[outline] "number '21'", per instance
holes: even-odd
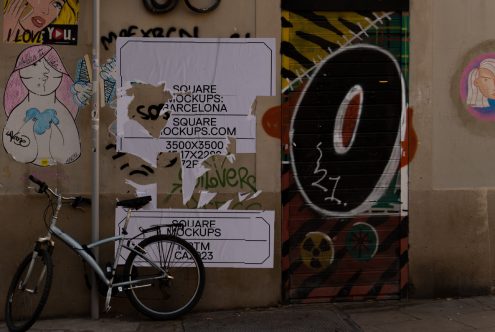
[[[322,174],[320,178],[316,181],[310,185],[317,187],[321,189],[325,192],[328,192],[328,188],[319,183],[326,178],[328,173],[326,169],[320,169],[320,161],[323,155],[323,153],[320,147],[322,143],[320,141],[316,147],[319,153],[319,156],[317,161],[315,170],[314,170],[313,174]],[[335,197],[335,191],[339,182],[341,177],[340,176],[336,177],[328,177],[329,180],[334,181],[334,185],[332,190],[331,195],[324,198],[325,201],[330,200],[328,201],[333,201],[340,205],[343,202]],[[344,207],[346,204],[344,202]]]

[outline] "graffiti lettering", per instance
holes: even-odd
[[[109,45],[113,43],[119,36],[122,37],[138,36],[139,34],[143,37],[177,37],[177,36],[182,38],[186,37],[190,37],[199,38],[199,27],[194,25],[192,32],[189,31],[183,28],[169,27],[167,30],[161,27],[157,27],[146,29],[142,29],[134,25],[132,25],[127,28],[122,28],[118,34],[112,31],[107,34],[107,36],[102,36],[100,40],[105,50],[109,50]],[[242,34],[234,33],[229,36],[231,38],[240,38]],[[248,33],[244,33],[244,38],[250,38],[252,34]]]
[[[325,187],[320,185],[319,183],[326,178],[328,172],[324,169],[320,169],[320,162],[323,155],[323,154],[320,147],[322,143],[320,141],[317,146],[317,149],[319,153],[319,156],[316,163],[316,167],[313,173],[314,174],[320,174],[321,172],[322,176],[319,179],[311,184],[313,186],[317,187],[321,189],[325,192],[329,190]]]
[[[28,137],[24,135],[20,135],[19,137],[19,133],[15,133],[15,135],[12,130],[11,130],[6,133],[6,134],[10,139],[10,141],[17,145],[22,147],[26,147],[30,145],[30,141]]]
[[[320,161],[323,155],[323,154],[320,147],[322,143],[320,141],[318,145],[317,144],[317,149],[319,153],[319,158],[318,158],[316,167],[313,173],[314,174],[316,174],[321,173],[322,175],[319,179],[311,184],[311,185],[319,188],[326,192],[328,191],[328,188],[321,185],[319,183],[327,178],[328,171],[325,169],[321,169],[320,166]],[[337,187],[339,181],[341,177],[339,176],[337,177],[328,177],[328,180],[335,181],[334,184],[332,191],[332,195],[330,196],[325,197],[325,201],[329,200],[337,202],[337,204],[341,204],[342,203],[339,199],[335,198],[335,191]]]
[[[165,33],[165,29],[160,27],[151,28],[146,30],[140,28],[134,25],[132,25],[127,28],[122,28],[118,34],[112,31],[107,34],[107,36],[102,36],[100,40],[105,50],[109,50],[109,45],[113,43],[118,37],[126,37],[137,36],[138,33],[140,33],[142,37],[171,37],[173,33],[178,32],[178,37],[199,37],[199,29],[196,25],[193,29],[193,32],[191,33],[185,29],[181,28],[179,30],[175,27],[170,27]]]
[[[149,105],[146,109],[146,105],[140,105],[136,108],[136,112],[140,114],[142,119],[145,120],[156,120],[159,118],[161,109],[163,108],[164,104],[160,104],[156,105]],[[170,116],[170,112],[165,112],[163,116],[163,119],[168,120]]]
[[[310,184],[313,185],[311,186],[317,187],[326,192],[328,191],[328,188],[321,185],[320,186],[320,182],[326,179],[328,172],[326,169],[321,169],[320,166],[320,162],[322,155],[323,157],[323,153],[321,150],[321,141],[316,147],[316,148],[320,154],[317,161],[316,162],[316,167],[313,173],[313,174],[317,174],[319,173],[323,174],[318,180]],[[328,200],[337,202],[337,204],[342,204],[342,201],[336,198],[335,197],[335,189],[337,189],[337,185],[338,185],[340,180],[340,176],[336,177],[331,177],[331,175],[328,179],[328,180],[333,181],[335,181],[332,191],[332,196],[329,196],[325,197],[325,201],[329,201]]]
[[[197,185],[205,189],[217,188],[219,187],[223,188],[228,187],[237,187],[241,189],[248,189],[252,191],[256,191],[256,176],[249,174],[249,170],[245,167],[241,167],[239,168],[229,168],[220,170],[216,169],[215,170],[214,174],[207,173],[198,179]]]

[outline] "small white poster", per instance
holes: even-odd
[[[255,268],[273,268],[274,244],[274,211],[235,210],[230,211],[179,209],[153,209],[151,210],[140,210],[133,213],[127,229],[128,233],[127,238],[136,237],[135,242],[136,244],[145,237],[138,236],[141,229],[145,229],[157,225],[180,225],[176,228],[161,227],[161,234],[167,234],[175,229],[178,236],[188,241],[198,252],[206,267]],[[116,212],[116,234],[120,234],[127,212],[123,207],[117,207]],[[147,238],[155,233],[146,233]]]

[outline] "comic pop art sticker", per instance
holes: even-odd
[[[495,121],[495,53],[487,53],[472,59],[462,72],[460,86],[460,95],[462,100],[465,104],[469,113],[478,119],[486,121]]]
[[[3,40],[7,43],[35,44],[77,45],[78,30],[79,0],[4,0],[4,9]]]
[[[14,69],[9,78],[4,92],[4,108],[7,118],[3,133],[3,142],[5,150],[18,162],[34,164],[40,166],[49,166],[57,163],[66,164],[71,163],[78,159],[81,151],[79,135],[75,120],[79,109],[73,98],[74,83],[68,74],[57,52],[51,46],[45,45],[30,46],[19,54]]]

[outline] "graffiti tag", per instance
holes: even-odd
[[[19,133],[18,132],[14,134],[12,130],[11,130],[6,133],[6,136],[10,137],[10,142],[12,142],[17,145],[22,147],[26,147],[29,146],[30,142],[29,138],[27,136],[23,135],[19,135]]]

